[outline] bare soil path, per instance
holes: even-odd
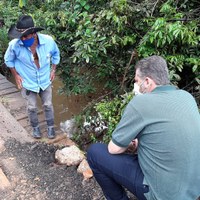
[[[34,199],[39,200],[99,200],[104,198],[99,187],[93,178],[89,180],[84,180],[82,174],[78,174],[76,166],[69,167],[62,165],[57,164],[54,158],[54,154],[57,148],[56,146],[44,143],[38,142],[28,142],[22,143],[14,139],[9,139],[4,143],[5,151],[1,152],[0,157],[1,162],[0,163],[2,170],[10,182],[10,186],[0,192],[1,200],[30,200]]]
[[[94,178],[85,180],[82,174],[77,173],[77,166],[68,167],[64,165],[59,165],[55,159],[55,150],[68,146],[75,144],[63,134],[57,126],[56,129],[57,139],[49,140],[46,136],[46,129],[44,117],[42,111],[38,111],[41,130],[43,138],[39,140],[36,140],[31,137],[31,128],[29,125],[26,110],[26,102],[21,96],[20,92],[16,89],[15,85],[8,81],[5,77],[0,74],[0,200],[103,200],[105,199],[101,190]],[[132,200],[136,199],[133,195],[129,194]]]
[[[31,131],[26,114],[25,105],[26,105],[20,93],[13,84],[7,81],[6,78],[0,75],[0,199],[3,200],[100,200],[104,198],[100,188],[94,179],[84,180],[82,174],[77,173],[77,166],[68,167],[64,165],[58,165],[55,160],[54,156],[56,149],[73,144],[73,142],[66,138],[56,127],[57,137],[55,140],[42,139],[38,141],[33,139],[30,135]],[[46,138],[46,132],[44,122],[44,118],[40,112],[39,112],[42,131],[44,138]]]

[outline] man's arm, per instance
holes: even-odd
[[[21,89],[22,88],[22,84],[23,80],[16,70],[15,68],[15,64],[16,54],[14,48],[15,50],[15,46],[17,42],[17,40],[15,39],[10,42],[8,47],[4,55],[4,58],[6,66],[9,67],[10,70],[12,74],[15,79],[16,84],[18,89]]]
[[[55,41],[53,39],[53,44],[52,59],[51,57],[52,64],[50,76],[50,81],[51,79],[52,83],[55,78],[56,72],[55,74],[57,65],[60,61],[60,52],[57,45]]]
[[[50,75],[50,80],[53,81],[55,79],[56,69],[57,66],[54,64],[52,64],[52,67]]]
[[[119,154],[125,152],[127,148],[120,147],[113,143],[113,141],[111,140],[108,145],[108,149],[109,153],[114,154]]]
[[[15,79],[16,84],[18,89],[22,89],[22,82],[23,80],[20,75],[19,75],[14,67],[10,68],[12,74]]]
[[[114,154],[120,154],[124,152],[128,149],[132,152],[135,152],[137,149],[138,145],[138,141],[139,140],[135,139],[132,141],[131,142],[127,148],[120,147],[113,143],[112,140],[110,141],[108,145],[108,149],[109,153]]]

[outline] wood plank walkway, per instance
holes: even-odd
[[[27,134],[31,134],[32,133],[32,129],[29,123],[29,122],[26,109],[26,100],[21,96],[21,92],[17,89],[15,85],[7,80],[1,73],[0,75],[0,100],[5,107],[14,117],[19,123],[27,132]],[[67,135],[63,133],[59,128],[59,127],[55,126],[55,129],[57,137],[53,140],[49,140],[47,137],[46,129],[47,129],[44,115],[42,110],[40,109],[39,108],[38,113],[39,122],[43,138],[39,140],[37,141],[39,141],[61,145],[69,146],[73,144],[74,144],[70,139],[65,136]]]

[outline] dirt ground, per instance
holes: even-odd
[[[9,82],[0,74],[0,134],[0,200],[103,200],[104,196],[99,186],[93,177],[88,180],[84,180],[83,175],[77,172],[77,166],[68,167],[65,165],[59,165],[55,159],[55,152],[58,148],[62,148],[60,143],[58,147],[57,142],[48,145],[48,139],[46,139],[46,133],[45,128],[43,125],[43,118],[39,117],[44,138],[39,141],[32,138],[29,128],[24,100],[19,93],[19,92],[13,84]],[[67,145],[69,141],[67,140],[61,145]],[[5,188],[4,182],[10,183]],[[57,128],[57,135],[61,134]]]
[[[84,180],[82,174],[77,174],[77,166],[68,167],[64,165],[58,165],[55,160],[54,155],[57,148],[53,145],[49,145],[44,143],[35,142],[29,143],[21,143],[14,139],[8,139],[3,146],[7,149],[0,154],[0,164],[2,169],[6,175],[11,184],[11,188],[0,193],[1,200],[33,200],[31,199],[40,200],[99,200],[104,199],[102,192],[98,185],[93,178],[88,180]]]
[[[0,192],[1,200],[101,200],[105,199],[101,190],[94,178],[89,179],[85,180],[84,179],[82,174],[77,173],[77,167],[75,166],[68,167],[65,165],[60,165],[56,162],[55,157],[55,151],[59,148],[54,145],[50,145],[45,143],[37,142],[31,142],[21,143],[15,139],[11,139],[7,140],[4,144],[6,150],[0,154],[0,166],[10,181],[11,187],[7,190]],[[129,192],[128,195],[133,200],[135,199]]]

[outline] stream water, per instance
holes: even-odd
[[[75,95],[67,96],[64,94],[60,94],[59,91],[63,86],[62,82],[59,78],[57,75],[53,83],[53,101],[55,117],[55,123],[59,128],[60,126],[60,122],[63,122],[70,119],[74,116],[79,114],[88,104],[90,102],[96,97],[100,96],[100,94],[96,95],[84,95],[86,96],[80,95]],[[13,77],[11,75],[11,77],[7,79],[14,84],[15,84],[15,81]],[[39,100],[38,103],[38,105],[41,109],[41,104]]]
[[[55,124],[59,126],[60,122],[65,121],[72,118],[74,116],[79,114],[87,105],[90,102],[95,98],[94,95],[86,95],[88,96],[76,95],[67,96],[64,94],[59,94],[59,89],[63,87],[62,82],[57,76],[53,83],[53,101],[55,116]]]

